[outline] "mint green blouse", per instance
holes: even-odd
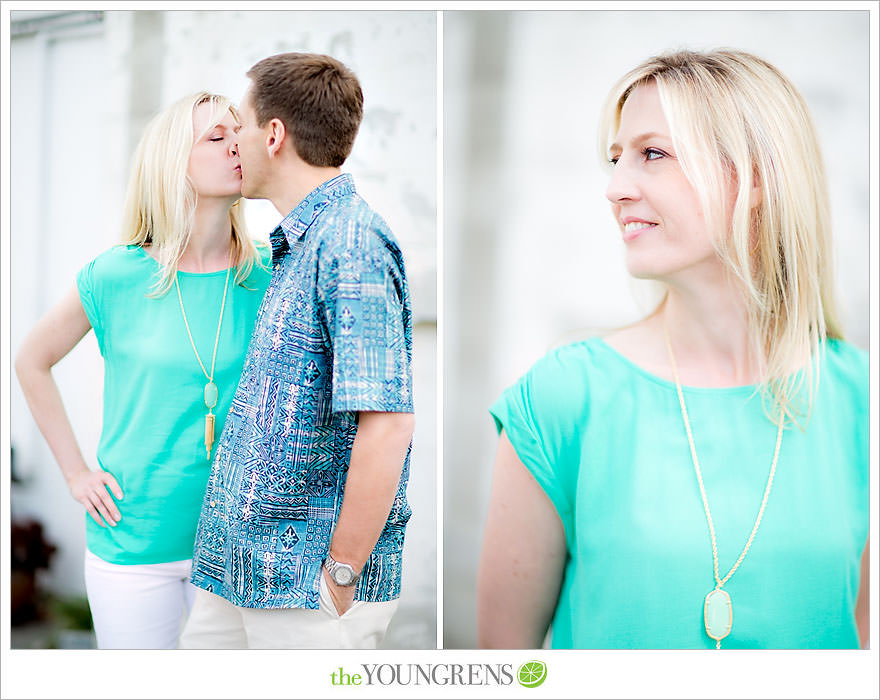
[[[98,465],[115,477],[125,495],[117,502],[122,518],[116,526],[101,528],[87,514],[87,548],[103,560],[119,564],[151,564],[192,558],[196,526],[211,464],[206,456],[204,387],[207,382],[190,344],[175,287],[159,298],[147,297],[161,270],[160,264],[139,246],[119,246],[109,249],[79,271],[77,281],[81,303],[95,333],[104,362],[103,423],[97,454]],[[244,286],[234,284],[236,269],[231,269],[213,379],[218,388],[214,450],[239,380],[256,316],[270,277],[268,247],[261,252],[264,269],[255,264]],[[210,273],[179,273],[180,288],[193,338],[204,366],[209,372],[226,276],[226,270]]]
[[[562,521],[569,556],[550,635],[553,648],[715,648],[702,622],[704,597],[715,587],[711,541],[674,384],[640,369],[597,337],[550,351],[490,408],[499,432],[503,427],[519,457],[551,499]],[[774,482],[760,527],[746,558],[724,587],[732,598],[733,624],[721,648],[853,648],[859,646],[854,614],[859,585],[860,559],[869,532],[868,354],[843,341],[829,341],[822,361],[819,388],[806,430],[785,429]],[[720,574],[723,579],[740,554],[753,527],[771,465],[777,429],[764,415],[760,396],[753,388],[683,388],[717,540]]]

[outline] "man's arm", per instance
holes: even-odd
[[[342,504],[330,546],[330,555],[337,561],[349,564],[358,572],[362,570],[379,537],[387,519],[396,494],[402,470],[414,429],[414,417],[412,413],[359,412],[358,427],[352,449]],[[337,610],[341,616],[351,605],[356,587],[338,587],[324,569],[323,574]]]

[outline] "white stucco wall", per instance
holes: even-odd
[[[596,134],[600,104],[615,80],[646,58],[667,49],[733,47],[749,50],[771,61],[795,83],[809,104],[820,137],[830,185],[839,304],[849,339],[868,348],[868,170],[870,153],[868,134],[868,12],[725,12],[718,11],[536,12],[444,14],[445,327],[444,500],[444,636],[449,647],[475,645],[475,578],[497,435],[486,408],[552,346],[635,320],[646,311],[634,301],[633,287],[624,265],[622,243],[605,196],[606,176],[598,161]]]
[[[414,393],[417,415],[409,493],[415,511],[407,533],[404,602],[388,636],[390,645],[428,647],[435,645],[436,533],[435,479],[436,209],[436,25],[434,12],[200,11],[104,11],[102,20],[67,29],[44,23],[33,33],[16,35],[10,40],[11,201],[10,268],[13,299],[10,320],[10,345],[13,355],[33,323],[72,286],[77,269],[117,241],[129,159],[148,117],[187,93],[203,89],[226,94],[238,103],[247,87],[246,71],[259,59],[284,51],[329,52],[357,73],[366,99],[364,120],[352,154],[343,169],[352,173],[360,193],[388,222],[403,250],[410,282],[414,317]],[[59,547],[51,569],[42,579],[48,588],[65,593],[84,592],[80,563],[85,542],[82,508],[71,499],[52,456],[34,424],[14,375],[10,387],[10,438],[15,450],[15,470],[25,480],[11,489],[12,517],[34,516],[45,523],[47,538]],[[82,452],[92,467],[100,431],[103,365],[91,332],[54,371]],[[246,212],[252,235],[265,239],[282,217],[268,202],[247,202]],[[45,19],[54,12],[12,12],[12,21]]]

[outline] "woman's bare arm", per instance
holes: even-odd
[[[57,386],[51,374],[51,368],[70,352],[92,327],[82,307],[77,288],[73,287],[34,327],[24,340],[16,356],[15,370],[30,410],[59,465],[73,497],[84,505],[98,525],[105,526],[101,519],[114,526],[121,516],[108,488],[118,497],[122,498],[121,489],[112,475],[102,470],[91,471],[85,463],[68,418]]]
[[[869,623],[869,548],[870,538],[868,538],[861,559],[860,585],[856,608],[856,619],[859,635],[860,646],[864,649],[868,648],[870,624]]]
[[[490,502],[478,575],[477,605],[478,643],[481,648],[541,648],[555,610],[566,563],[566,546],[563,527],[553,504],[518,457],[506,434],[502,431],[496,456]]]

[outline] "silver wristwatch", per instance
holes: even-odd
[[[360,577],[360,573],[355,571],[351,565],[344,563],[335,561],[328,552],[323,564],[333,580],[337,585],[347,587],[354,586]]]

